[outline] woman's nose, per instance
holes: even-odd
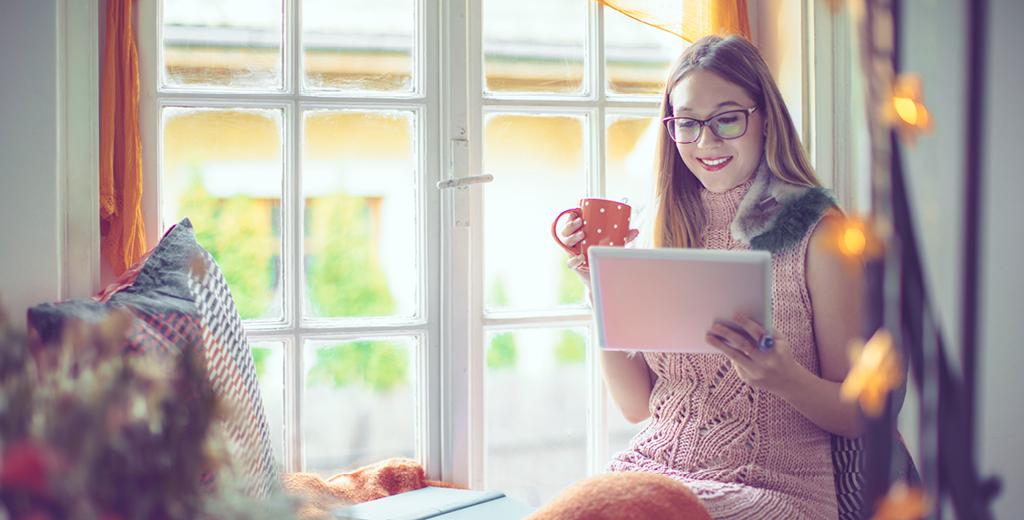
[[[722,140],[712,132],[709,126],[704,126],[698,139],[696,142],[698,148],[717,145]]]

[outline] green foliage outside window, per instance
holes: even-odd
[[[395,305],[384,274],[374,258],[369,207],[365,199],[344,195],[310,199],[306,213],[306,275],[309,303],[315,316],[381,316],[393,313]],[[192,219],[198,241],[217,261],[225,277],[242,319],[258,319],[266,315],[278,284],[275,259],[278,254],[279,234],[272,224],[274,202],[242,196],[216,199],[204,189],[200,172],[194,168],[188,188],[180,201],[180,213]],[[402,346],[386,341],[358,341],[319,349],[309,375],[311,384],[326,384],[340,389],[356,383],[382,393],[407,383],[409,370],[407,350]],[[270,349],[252,348],[259,378],[264,376]]]
[[[272,350],[270,348],[260,347],[252,347],[251,350],[253,356],[257,377],[262,380],[266,373],[267,358],[272,354]]]
[[[308,374],[309,385],[330,386],[342,389],[355,383],[379,392],[387,392],[406,383],[408,370],[408,358],[406,350],[396,344],[385,342],[359,341],[339,344],[330,347],[316,349],[316,362]]]
[[[507,369],[514,368],[517,362],[518,354],[514,333],[507,332],[495,335],[486,349],[486,364],[489,369]],[[503,277],[498,277],[494,282],[490,293],[490,297],[492,305],[499,307],[508,305],[508,296]]]
[[[583,363],[585,359],[586,340],[580,333],[571,330],[567,330],[562,332],[554,350],[556,359],[561,364],[568,364]],[[578,304],[584,299],[584,286],[575,273],[568,269],[562,268],[560,277],[559,290],[559,304]]]
[[[278,252],[277,243],[272,224],[272,209],[269,201],[240,196],[223,199],[214,198],[204,189],[199,172],[193,167],[188,188],[180,201],[180,213],[190,218],[195,229],[197,241],[215,258],[228,284],[240,315],[244,320],[264,317],[273,296],[273,288],[277,284],[274,259]]]

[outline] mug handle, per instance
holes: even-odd
[[[582,212],[580,208],[571,208],[563,211],[555,218],[552,224],[551,231],[553,238],[561,247],[574,256],[580,255],[581,253],[579,245],[572,247],[569,246],[564,243],[559,236],[557,230],[557,225],[560,218],[567,213],[573,213],[576,218],[582,218]]]

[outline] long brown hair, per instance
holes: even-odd
[[[794,125],[777,86],[766,64],[754,45],[742,37],[707,36],[695,42],[685,50],[673,66],[666,85],[661,106],[662,117],[674,116],[670,98],[671,91],[690,71],[707,70],[744,89],[755,102],[766,121],[767,131],[764,143],[764,156],[771,174],[784,182],[811,187],[821,186],[800,142]],[[701,183],[681,159],[675,144],[662,125],[658,142],[657,212],[654,224],[654,247],[698,247],[705,219],[700,198]]]

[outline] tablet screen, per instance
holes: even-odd
[[[610,247],[595,247],[590,250],[591,274],[599,346],[609,350],[690,352],[720,353],[704,341],[706,332],[716,320],[732,321],[732,316],[739,311],[771,329],[771,255],[764,251],[732,251],[666,248],[652,249],[633,249]]]

